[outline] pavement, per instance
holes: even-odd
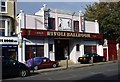
[[[115,60],[116,61],[112,61],[102,62],[89,64],[82,64],[78,63],[74,64],[67,64],[69,65],[65,64],[61,66],[59,65],[58,67],[54,68],[48,68],[36,70],[34,70],[34,73],[38,73],[41,72],[39,73],[46,72],[56,71],[70,69],[75,68],[88,67],[89,66],[100,65],[114,63],[119,62]],[[30,71],[33,72],[33,70]]]

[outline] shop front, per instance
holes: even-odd
[[[85,54],[86,53],[100,53],[99,49],[96,48],[99,48],[99,43],[102,38],[102,35],[98,34],[83,33],[77,32],[79,33],[74,32],[56,31],[38,30],[24,29],[23,29],[22,32],[22,37],[25,38],[30,41],[30,43],[26,42],[25,47],[25,61],[30,58],[34,56],[47,57],[51,59],[52,60],[65,60],[67,56],[69,60],[71,60],[76,63],[79,56],[81,56]],[[33,37],[32,39],[29,37]]]
[[[0,37],[0,50],[2,51],[1,55],[4,57],[13,58],[14,59],[18,59],[18,44],[17,37]]]

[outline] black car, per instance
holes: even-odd
[[[30,70],[29,69],[25,64],[21,63],[16,60],[8,58],[2,58],[2,78],[4,78],[14,76],[19,76],[24,77],[29,75],[30,74]]]
[[[101,56],[95,53],[91,53],[93,54],[86,54],[82,56],[84,57],[80,57],[78,58],[78,62],[83,63],[90,63],[93,57],[93,63],[100,62],[105,62],[106,60],[107,59],[103,56]]]

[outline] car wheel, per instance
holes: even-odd
[[[21,70],[19,74],[19,76],[23,77],[27,76],[27,71],[25,70]]]
[[[38,70],[38,66],[35,66],[34,69],[37,70]]]
[[[56,68],[58,66],[55,64],[53,64],[53,67]]]

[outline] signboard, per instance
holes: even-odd
[[[59,36],[64,37],[62,36],[67,37],[86,37],[90,38],[90,34],[83,34],[79,33],[67,32],[47,32],[47,35],[50,36],[57,36],[61,37]]]
[[[103,35],[99,34],[88,33],[74,32],[69,32],[65,31],[67,32],[63,31],[54,31],[40,30],[33,30],[27,29],[23,29],[22,32],[22,36],[41,36],[45,37],[43,36],[49,37],[47,36],[52,37],[64,37],[68,38],[67,37],[72,38],[76,37],[74,38],[89,38],[98,39],[102,39],[103,37]]]
[[[18,44],[18,38],[16,37],[0,37],[0,44]]]

